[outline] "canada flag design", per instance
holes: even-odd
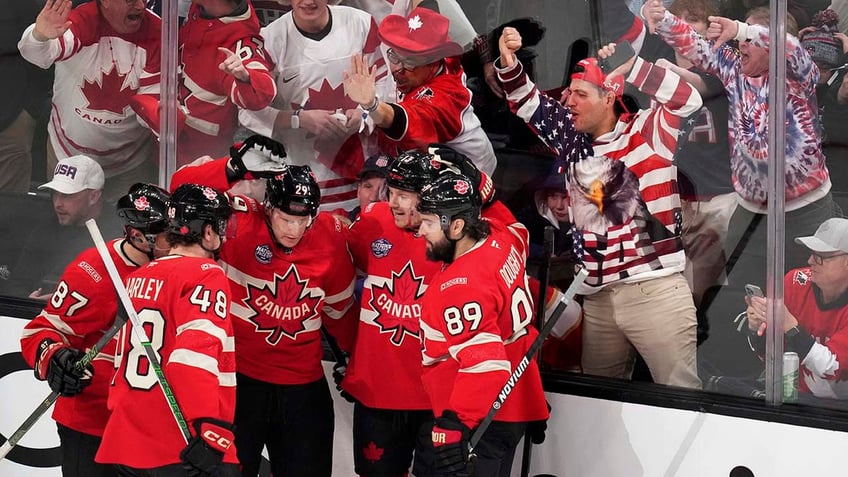
[[[407,335],[412,337],[416,340],[420,340],[420,328],[419,321],[421,314],[420,298],[426,289],[423,276],[416,276],[409,261],[400,272],[392,272],[392,278],[383,285],[372,285],[372,295],[369,301],[369,306],[377,313],[372,323],[380,328],[381,333],[391,333],[390,340],[395,346],[400,346]]]
[[[268,283],[261,287],[257,287],[251,284],[247,284],[247,297],[242,300],[246,307],[254,312],[251,316],[246,317],[254,324],[257,333],[266,333],[266,342],[272,346],[278,344],[284,336],[295,341],[298,334],[306,330],[306,322],[318,317],[323,298],[323,293],[320,289],[308,287],[308,279],[301,279],[295,266],[291,266],[287,272],[282,276],[275,274],[273,283]]]

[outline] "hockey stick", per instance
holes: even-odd
[[[550,224],[544,228],[544,242],[543,261],[542,266],[539,272],[539,295],[537,300],[536,321],[536,326],[539,330],[543,329],[545,322],[545,298],[550,279],[550,264],[554,246],[554,229]],[[533,443],[528,429],[524,435],[522,459],[519,477],[528,477],[532,454],[532,449]],[[541,357],[538,352],[535,357],[536,361],[541,361]]]
[[[52,391],[33,411],[15,432],[0,447],[0,460],[2,460],[17,444],[34,425],[49,409],[59,397],[59,393]],[[78,373],[82,374],[86,368],[100,352],[105,345],[108,344],[121,329],[127,320],[126,316],[119,313],[114,323],[104,334],[74,365],[74,371]]]
[[[509,378],[500,391],[487,414],[473,433],[469,440],[469,456],[473,455],[473,449],[477,445],[497,413],[511,393],[546,338],[550,333],[554,326],[565,310],[568,304],[573,301],[578,290],[586,280],[589,272],[583,267],[575,276],[574,280],[565,292],[567,299],[558,303],[551,316],[521,360],[514,369]]]
[[[152,347],[141,321],[135,311],[133,305],[123,284],[97,225],[93,219],[88,219],[85,224],[105,265],[110,278],[117,292],[119,299],[119,303],[124,309],[132,324],[133,333],[142,346],[150,364],[153,369],[174,418],[187,444],[192,438],[188,425],[172,391],[165,377],[158,357]]]
[[[340,348],[335,338],[330,335],[323,326],[320,328],[322,336],[327,343],[329,347],[334,359],[338,365],[345,366],[347,365],[347,360],[346,360],[344,351]]]

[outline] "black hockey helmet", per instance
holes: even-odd
[[[167,214],[167,203],[170,195],[163,189],[155,185],[143,183],[135,183],[129,189],[128,193],[119,199],[116,206],[117,214],[126,227],[137,229],[146,235],[154,235],[165,231],[168,225]]]
[[[450,173],[442,175],[421,190],[417,207],[418,213],[434,214],[439,216],[442,228],[447,228],[452,220],[458,218],[463,218],[467,220],[479,220],[482,206],[482,202],[479,192],[470,179],[460,174]]]
[[[424,186],[434,181],[448,166],[434,160],[432,155],[418,150],[409,150],[400,154],[389,167],[386,181],[388,186],[398,189],[410,192],[420,192]]]
[[[199,241],[202,237],[204,225],[208,223],[212,225],[215,232],[222,236],[226,235],[226,229],[232,210],[227,196],[210,187],[193,184],[183,184],[174,191],[168,203],[168,212],[169,232]]]
[[[317,216],[321,197],[320,189],[311,168],[307,165],[300,166],[292,165],[284,172],[267,180],[266,191],[264,203],[266,208],[276,208],[285,213],[297,216]]]

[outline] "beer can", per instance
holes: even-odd
[[[796,402],[798,397],[799,375],[799,358],[796,352],[785,352],[783,355],[783,402]]]

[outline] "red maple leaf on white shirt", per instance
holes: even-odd
[[[96,78],[93,81],[85,80],[81,89],[88,102],[87,109],[99,111],[108,111],[120,115],[124,115],[125,109],[129,107],[129,101],[137,93],[138,89],[130,87],[129,84],[125,84],[127,75],[119,73],[114,64],[109,72],[101,75],[99,83]]]
[[[318,154],[316,159],[341,177],[355,178],[364,163],[364,156],[359,138],[356,133],[339,141],[325,140],[315,140],[314,149]],[[344,85],[340,84],[336,87],[332,87],[327,79],[323,79],[319,89],[308,88],[308,100],[304,107],[307,110],[325,110],[333,112],[340,110],[343,114],[345,110],[357,108],[357,104],[350,99],[344,92]],[[293,109],[300,106],[296,104],[291,105]]]

